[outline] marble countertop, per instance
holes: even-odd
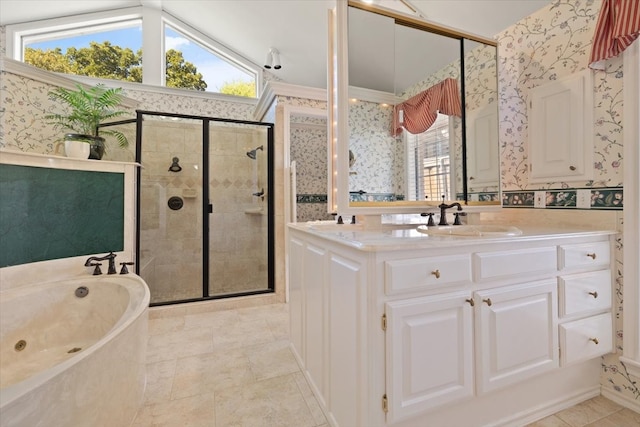
[[[610,235],[618,233],[614,230],[598,230],[574,228],[556,228],[544,226],[517,226],[518,229],[522,230],[522,234],[517,236],[469,236],[429,235],[417,231],[418,224],[385,224],[365,229],[363,224],[337,224],[333,221],[314,221],[302,223],[292,223],[288,225],[291,229],[298,230],[351,247],[365,251],[417,249],[440,247],[466,246],[470,244],[525,241],[551,239],[562,237],[580,237]]]

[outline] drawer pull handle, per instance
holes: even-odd
[[[467,299],[464,301],[470,304],[471,307],[472,305],[472,308],[475,304],[473,299]]]
[[[574,166],[572,165],[568,168],[572,171],[575,171],[577,168]]]
[[[595,343],[597,345],[599,344],[599,340],[596,338],[589,338],[589,341],[591,341]]]
[[[593,296],[593,298],[598,298],[598,292],[596,291],[592,291],[594,292],[588,292],[588,294]]]
[[[589,253],[586,255],[594,260],[596,259],[596,253]]]
[[[490,298],[485,299],[481,300],[486,303],[489,306],[493,305],[492,304],[492,302]]]
[[[435,276],[437,280],[438,279],[440,278],[440,273],[438,269],[435,269],[437,270],[431,272],[431,274]]]

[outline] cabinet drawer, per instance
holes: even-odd
[[[596,242],[592,243],[571,245],[561,245],[559,248],[559,260],[561,269],[573,267],[579,267],[601,265],[608,265],[610,262],[611,246],[609,242]]]
[[[613,347],[612,317],[611,313],[607,313],[567,323],[560,325],[561,365],[567,365],[576,362],[586,360],[612,352]]]
[[[513,275],[523,277],[524,273],[545,272],[552,272],[557,271],[557,255],[556,246],[539,248],[474,254],[475,274],[476,280],[489,279]]]
[[[423,258],[399,260],[390,260],[385,262],[385,289],[388,294],[398,293],[408,291],[412,291],[422,287],[437,287],[445,285],[468,282],[471,280],[471,268],[470,257],[468,254],[451,256]]]
[[[607,269],[588,273],[563,276],[559,277],[560,316],[563,317],[588,313],[594,311],[611,309],[611,271]]]

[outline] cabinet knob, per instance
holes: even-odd
[[[586,255],[594,260],[596,259],[596,253],[589,253]]]
[[[430,273],[436,277],[436,279],[438,279],[440,278],[440,273],[438,269],[435,270]]]
[[[595,343],[597,345],[599,344],[599,340],[596,338],[589,338],[589,341],[591,341]]]
[[[588,294],[593,296],[593,298],[598,298],[598,292],[596,291],[592,291],[594,292],[588,292]]]
[[[492,304],[492,302],[490,298],[485,299],[481,300],[489,306],[493,305]]]
[[[575,171],[577,168],[575,166],[571,166],[568,168],[572,171]]]
[[[464,301],[470,304],[471,307],[472,305],[472,308],[475,304],[473,299],[467,299]]]

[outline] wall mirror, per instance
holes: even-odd
[[[422,212],[427,207],[441,203],[443,194],[447,201],[464,201],[469,206],[500,206],[499,185],[496,42],[442,27],[395,11],[352,0],[338,3],[331,29],[334,38],[330,41],[332,76],[329,87],[334,116],[331,139],[335,155],[332,163],[334,211],[360,213]],[[357,162],[348,162],[355,157]]]

